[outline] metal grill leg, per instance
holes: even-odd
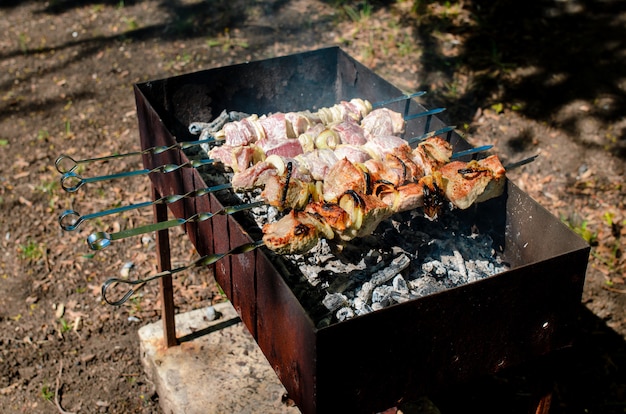
[[[173,293],[172,276],[171,275],[160,278],[160,291],[162,307],[162,316],[164,333],[165,347],[167,348],[178,345],[178,341],[176,335],[174,301]],[[171,256],[168,230],[164,229],[156,232],[156,244],[158,267],[159,272],[171,270]],[[153,207],[153,213],[156,222],[166,221],[168,217],[167,206],[162,204],[155,204]],[[152,185],[153,200],[162,197],[156,188]]]

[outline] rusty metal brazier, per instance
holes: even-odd
[[[400,400],[439,390],[446,386],[523,363],[572,344],[590,246],[509,181],[504,195],[471,209],[477,220],[490,220],[498,230],[497,241],[512,269],[482,280],[320,328],[316,326],[291,289],[281,258],[264,248],[223,259],[213,266],[216,278],[300,410],[305,413],[350,412],[371,412],[393,406]],[[134,85],[142,148],[197,139],[186,130],[190,122],[212,119],[224,109],[258,114],[333,106],[339,100],[360,97],[374,102],[401,95],[402,92],[336,47],[203,71]],[[186,231],[201,256],[224,251],[259,238],[261,233],[242,212],[231,216],[217,216],[205,222],[187,225]],[[183,169],[171,174],[151,174],[151,181],[161,195],[178,194],[209,186],[195,169]],[[216,211],[232,201],[218,193],[170,204],[171,214],[184,219],[197,212]],[[144,165],[149,169],[166,162],[179,163],[188,160],[182,151],[170,151],[156,155],[144,155]],[[439,119],[416,119],[407,124],[407,138],[444,126]],[[471,147],[454,132],[449,137],[456,151]],[[411,101],[411,114],[425,109]],[[404,102],[390,108],[402,111]]]

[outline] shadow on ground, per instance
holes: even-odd
[[[525,414],[542,395],[551,394],[550,414],[583,413],[623,413],[626,408],[626,342],[622,337],[606,326],[604,322],[587,309],[581,305],[580,330],[573,346],[556,352],[550,356],[520,367],[505,370],[499,375],[457,386],[439,395],[430,397],[443,414],[466,412]]]

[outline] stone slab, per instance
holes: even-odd
[[[212,307],[218,315],[213,321],[210,307],[176,315],[176,331],[181,345],[165,349],[163,342],[163,327],[161,321],[147,325],[139,329],[141,359],[148,379],[153,383],[159,396],[159,401],[164,413],[169,414],[277,413],[296,414],[301,412],[286,399],[286,391],[258,346],[241,321],[230,302],[223,302]]]

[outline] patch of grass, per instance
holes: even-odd
[[[362,23],[368,20],[372,16],[373,10],[373,6],[367,1],[355,6],[348,4],[344,4],[342,7],[343,10],[350,19],[355,23]]]
[[[48,401],[52,401],[52,400],[54,397],[54,392],[48,385],[44,385],[41,390],[41,396],[44,400]]]
[[[134,296],[129,300],[130,304],[131,302],[132,308],[129,312],[131,315],[134,314],[140,313],[142,310],[142,296],[140,295],[136,295],[138,296]]]
[[[225,28],[223,33],[216,37],[207,39],[206,43],[208,47],[219,47],[225,52],[231,49],[237,48],[237,47],[245,49],[248,48],[249,45],[245,40],[236,38],[231,36],[229,28]]]
[[[588,228],[588,220],[582,220],[579,224],[574,223],[566,218],[562,216],[560,220],[564,223],[572,230],[577,234],[582,237],[585,241],[591,245],[597,244],[597,239],[598,233],[593,231]]]
[[[24,260],[37,260],[43,256],[43,250],[40,244],[32,240],[28,240],[25,244],[20,244],[18,247],[18,253],[20,258]]]
[[[36,186],[36,189],[41,192],[47,194],[51,194],[57,189],[60,187],[60,182],[57,180],[45,180],[40,183],[40,184]]]
[[[61,333],[65,333],[70,331],[72,328],[71,324],[67,322],[64,318],[60,318],[59,321],[59,322],[61,326]]]
[[[134,17],[123,17],[122,20],[126,25],[126,26],[127,31],[133,31],[138,29],[139,28],[139,24],[138,23]]]
[[[37,134],[37,135],[36,139],[39,141],[46,140],[48,139],[50,135],[48,131],[45,129],[40,129]]]
[[[20,33],[18,40],[19,47],[22,52],[25,53],[28,51],[28,38],[26,34],[24,33]]]

